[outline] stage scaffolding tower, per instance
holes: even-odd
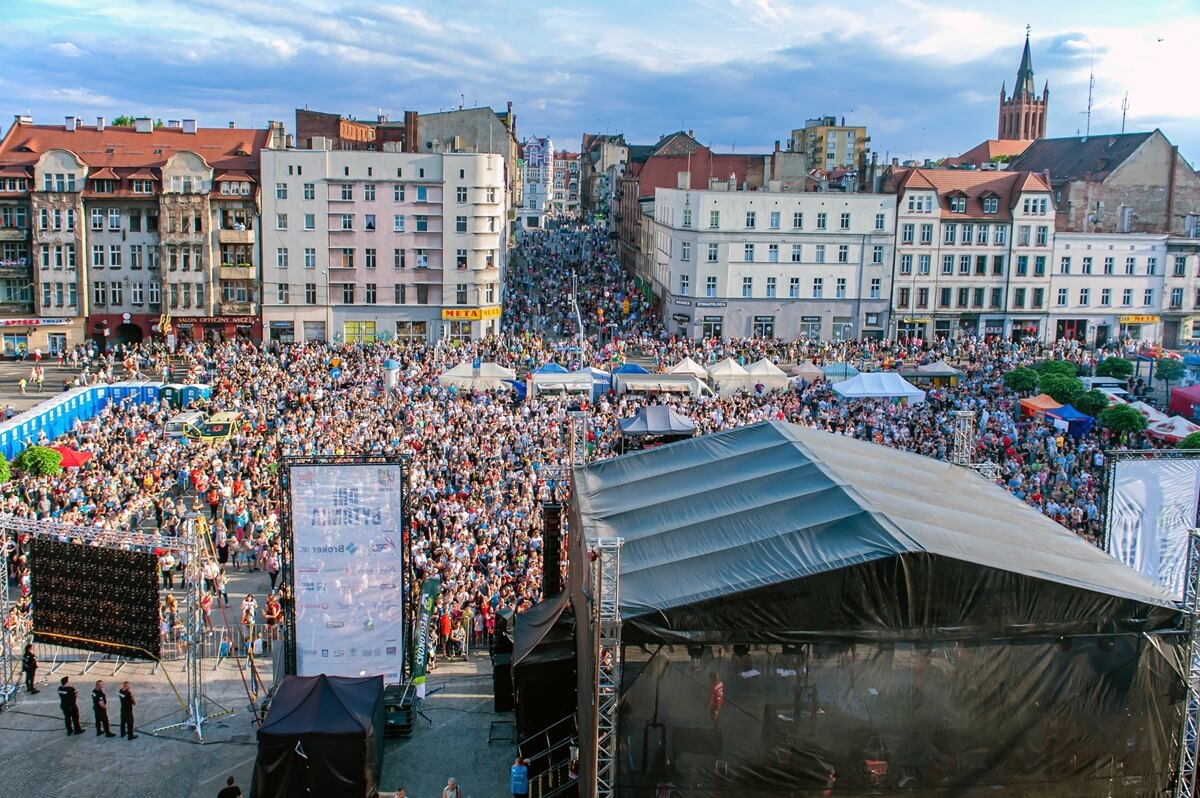
[[[1194,798],[1198,784],[1197,761],[1197,747],[1200,742],[1200,659],[1200,617],[1200,530],[1192,529],[1189,534],[1189,543],[1183,609],[1188,643],[1186,652],[1187,698],[1183,709],[1179,739],[1179,751],[1175,798]]]
[[[953,412],[954,420],[953,442],[950,458],[952,463],[975,471],[987,480],[995,482],[1000,467],[992,461],[975,461],[976,439],[976,413],[972,410],[958,410]]]
[[[595,777],[595,798],[615,798],[617,783],[617,768],[619,753],[619,712],[621,669],[620,563],[623,538],[594,539],[590,551],[592,558],[593,620],[595,634],[595,734],[596,746],[593,772]]]

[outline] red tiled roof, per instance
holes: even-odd
[[[996,157],[1005,156],[1013,158],[1022,154],[1032,144],[1034,140],[1001,140],[989,139],[977,145],[956,158],[949,158],[944,162],[944,166],[956,166],[966,164],[981,165]]]
[[[639,198],[652,198],[656,188],[678,188],[678,173],[690,171],[689,189],[704,190],[708,188],[710,177],[725,182],[733,175],[736,183],[740,185],[746,181],[751,162],[761,162],[763,155],[714,154],[706,147],[702,146],[690,155],[655,155],[648,158],[641,168],[639,175]]]
[[[116,173],[109,167],[103,167],[90,173],[88,177],[91,179],[100,179],[115,180],[119,179]]]
[[[244,171],[235,171],[217,172],[214,179],[216,181],[243,181],[256,182],[253,176]]]
[[[0,166],[33,165],[49,150],[59,149],[71,151],[90,167],[130,168],[163,166],[170,157],[178,152],[189,151],[201,156],[214,169],[239,169],[258,172],[259,151],[267,143],[269,131],[265,129],[200,128],[194,133],[186,133],[177,128],[157,128],[148,133],[138,133],[134,128],[110,127],[100,130],[84,127],[69,132],[62,126],[14,124],[0,143]]]
[[[907,188],[937,190],[942,216],[948,218],[976,218],[987,219],[1008,218],[1022,191],[1037,191],[1049,193],[1050,189],[1042,175],[1032,172],[988,171],[913,168],[897,178],[896,195],[902,195]],[[947,199],[951,194],[965,194],[967,198],[967,208],[965,213],[952,213],[949,209]],[[984,214],[982,198],[993,193],[1000,199],[1000,214]]]
[[[131,179],[154,180],[160,179],[149,169],[140,169],[127,176]]]

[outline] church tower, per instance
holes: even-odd
[[[1040,98],[1036,97],[1028,28],[1027,35],[1014,89],[1012,95],[1006,98],[1006,87],[1002,85],[1000,97],[998,140],[1031,140],[1045,137],[1046,121],[1049,94],[1047,82]]]

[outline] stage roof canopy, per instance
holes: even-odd
[[[1064,586],[1071,597],[1078,591],[1139,603],[1153,615],[1153,608],[1176,608],[1172,598],[1145,578],[966,468],[861,441],[780,422],[764,422],[595,463],[574,473],[582,540],[622,536],[620,600],[623,618],[652,617],[664,625],[671,610],[752,593],[870,563],[901,558],[924,563],[929,573],[955,574],[943,601],[1006,600],[1015,585]],[[1079,619],[1086,613],[1064,598],[1054,612]],[[980,576],[985,570],[994,575],[990,583]]]

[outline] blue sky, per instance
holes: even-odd
[[[1037,87],[1050,80],[1049,135],[1073,135],[1084,126],[1089,71],[1094,61],[1096,83],[1091,132],[1120,131],[1122,97],[1129,96],[1127,131],[1161,127],[1195,166],[1200,154],[1200,104],[1195,97],[1189,48],[1200,42],[1200,3],[1176,0],[1133,5],[1105,0],[984,3],[905,0],[835,4],[777,0],[599,0],[587,3],[520,0],[434,0],[430,2],[347,0],[30,0],[1,4],[0,22],[8,31],[0,91],[11,114],[31,112],[38,122],[56,123],[72,112],[86,120],[128,114],[167,118],[196,117],[204,126],[259,125],[276,118],[292,128],[296,106],[371,118],[381,110],[395,119],[406,109],[429,112],[452,107],[514,103],[520,136],[550,135],[559,148],[578,149],[581,132],[624,132],[631,143],[651,143],[661,134],[685,128],[720,151],[765,151],[809,117],[832,114],[869,127],[873,147],[883,157],[917,158],[956,154],[995,134],[1000,83],[1013,84],[1027,23],[1031,25]]]

